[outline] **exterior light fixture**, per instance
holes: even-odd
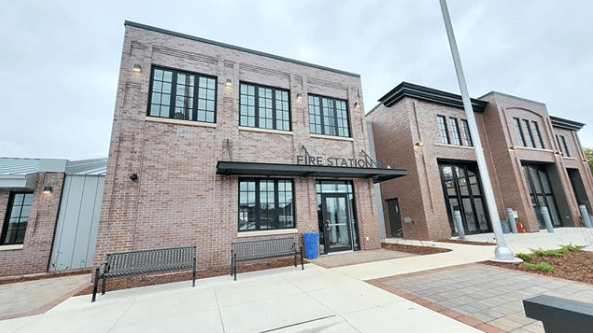
[[[424,146],[423,142],[420,142],[416,143],[416,146],[422,148]]]
[[[297,93],[297,97],[296,98],[297,102],[301,103],[303,98],[301,93]]]
[[[227,79],[225,85],[228,87],[232,87],[233,85],[231,79]]]
[[[138,73],[140,73],[142,70],[142,68],[140,64],[137,63],[133,65],[133,72]]]
[[[46,194],[51,194],[53,191],[53,187],[51,186],[44,186],[43,189],[43,193]]]
[[[356,102],[354,104],[354,108],[358,110],[361,108],[360,103]]]
[[[134,174],[131,174],[129,178],[133,181],[137,181],[138,179],[138,177],[136,173],[132,173]]]

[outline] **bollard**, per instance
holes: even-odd
[[[460,211],[456,210],[454,212],[454,222],[456,227],[458,231],[458,235],[460,239],[465,239],[465,235],[463,226],[462,221],[462,219]]]
[[[592,228],[591,222],[589,214],[585,205],[580,205],[579,208],[586,228]]]
[[[549,213],[549,211],[547,207],[541,207],[541,213],[544,219],[544,220],[548,233],[554,233],[554,230]]]
[[[507,208],[506,210],[509,223],[510,223],[511,230],[513,234],[516,234],[517,232],[517,226],[515,221],[515,217],[513,212],[511,208]]]

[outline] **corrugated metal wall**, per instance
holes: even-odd
[[[57,225],[49,271],[91,267],[95,248],[95,242],[97,234],[97,227],[100,213],[101,199],[103,189],[104,175],[67,175],[65,182]]]

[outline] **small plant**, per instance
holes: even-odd
[[[554,270],[554,266],[548,262],[542,261],[535,264],[527,262],[524,263],[524,267],[537,271],[548,272],[553,272]]]
[[[518,253],[517,256],[518,257],[523,260],[527,263],[531,263],[531,262],[534,258],[538,256],[538,255],[534,253],[526,254],[522,253]]]

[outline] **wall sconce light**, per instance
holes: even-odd
[[[142,68],[140,64],[137,63],[133,65],[133,72],[138,73],[140,73],[142,70]]]
[[[417,145],[416,146],[420,148],[424,147],[424,146],[423,142],[419,142],[415,144]]]
[[[51,186],[44,186],[43,189],[43,193],[46,194],[51,194],[53,191],[53,187]]]
[[[516,148],[513,146],[512,145],[509,149],[509,151],[516,151]]]
[[[233,85],[231,79],[227,79],[225,85],[228,87],[232,87]]]
[[[354,104],[354,108],[358,110],[361,108],[360,103],[356,102]]]
[[[297,93],[297,95],[296,99],[298,103],[301,103],[303,98],[301,93]]]
[[[137,181],[138,179],[138,175],[135,173],[134,173],[130,175],[130,179],[133,181]]]

